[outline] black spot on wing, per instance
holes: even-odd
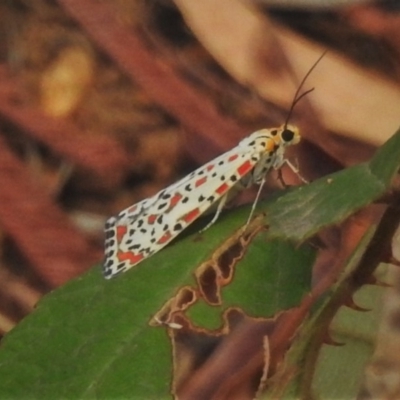
[[[162,203],[156,208],[159,210],[160,210],[166,207],[167,205],[167,203]]]
[[[231,175],[231,177],[229,178],[231,182],[236,182],[238,179],[236,175]]]
[[[183,228],[182,224],[178,223],[174,226],[173,230],[175,231],[179,231],[183,229]]]
[[[141,253],[144,253],[149,254],[150,252],[150,247],[148,247],[143,249],[142,248]]]
[[[109,231],[105,231],[105,238],[108,239],[112,238],[114,235],[114,231],[112,230],[107,230]]]
[[[107,230],[111,229],[114,225],[114,221],[107,220],[105,224],[105,229]]]
[[[117,265],[116,269],[119,270],[126,268],[125,267],[125,263],[121,263]]]

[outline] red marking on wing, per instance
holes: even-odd
[[[118,252],[117,256],[119,260],[119,261],[123,262],[124,261],[128,261],[133,264],[135,264],[142,260],[144,257],[144,255],[142,254],[136,254],[130,251],[126,252]]]
[[[183,217],[182,218],[185,222],[190,223],[194,220],[200,215],[200,211],[199,208],[196,208],[194,209],[188,213]]]
[[[231,162],[237,159],[238,157],[238,155],[236,154],[234,154],[232,155],[228,158],[229,163],[230,162]]]
[[[120,225],[116,227],[116,234],[117,242],[120,242],[126,233],[127,231],[127,227],[123,225]]]
[[[210,164],[212,165],[208,165],[206,168],[207,173],[208,172],[212,170],[215,166],[214,164]]]
[[[154,224],[158,216],[159,215],[154,214],[150,214],[152,215],[149,215],[147,220],[148,224],[152,225],[153,224]]]
[[[223,195],[229,188],[229,186],[225,183],[224,182],[221,186],[216,189],[216,192],[221,195]]]
[[[183,196],[179,193],[177,193],[171,198],[170,202],[169,209],[170,210],[175,207],[182,198]]]
[[[198,187],[205,183],[207,181],[207,177],[205,176],[199,179],[195,182],[195,187]]]
[[[162,237],[157,241],[157,244],[163,244],[169,241],[172,235],[171,234],[169,231],[166,231]]]
[[[238,167],[237,171],[241,177],[243,176],[250,171],[253,167],[252,163],[248,160],[247,161],[242,164],[242,165]]]

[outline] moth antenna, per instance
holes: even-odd
[[[295,106],[301,99],[314,90],[314,88],[312,88],[306,91],[300,95],[299,94],[309,76],[319,63],[320,62],[327,52],[327,50],[325,50],[321,55],[315,62],[303,78],[298,87],[296,91],[292,102],[284,125],[284,129],[286,129],[292,114]]]

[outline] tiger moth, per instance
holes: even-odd
[[[278,128],[258,130],[244,139],[234,148],[202,166],[182,179],[149,198],[129,207],[107,220],[105,227],[105,258],[103,266],[104,277],[108,279],[128,270],[162,249],[181,232],[212,207],[218,207],[212,220],[202,231],[206,229],[216,221],[227,200],[238,192],[255,184],[260,186],[259,194],[268,171],[280,169],[284,163],[298,174],[297,169],[284,157],[286,147],[297,144],[300,140],[300,134],[296,127],[286,124]],[[253,205],[253,212],[256,200]]]
[[[284,155],[287,147],[299,143],[300,137],[298,128],[288,124],[293,110],[298,101],[314,89],[308,90],[299,95],[305,81],[327,52],[324,52],[317,60],[305,75],[296,91],[285,122],[280,128],[264,129],[258,130],[242,140],[237,146],[199,168],[185,177],[151,197],[129,207],[107,220],[105,227],[105,257],[103,265],[103,274],[107,280],[128,270],[162,249],[181,232],[207,211],[216,207],[216,212],[211,221],[202,231],[206,230],[216,221],[228,199],[232,197],[238,192],[255,184],[260,186],[248,219],[247,225],[253,214],[268,172],[280,169],[285,163],[305,182],[297,170]]]

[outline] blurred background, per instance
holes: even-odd
[[[8,0],[0,3],[0,321],[0,334],[4,334],[33,309],[42,295],[100,263],[103,252],[103,225],[108,217],[154,193],[205,162],[236,145],[243,137],[260,128],[278,126],[285,122],[291,102],[300,82],[319,57],[327,52],[305,83],[304,90],[315,89],[296,105],[290,122],[299,126],[303,140],[289,156],[299,164],[303,176],[310,180],[369,159],[376,149],[396,131],[400,124],[400,6],[397,1],[289,0],[227,0],[194,2],[189,0]],[[285,182],[299,183],[295,178],[285,171]],[[266,191],[280,186],[273,176]]]

